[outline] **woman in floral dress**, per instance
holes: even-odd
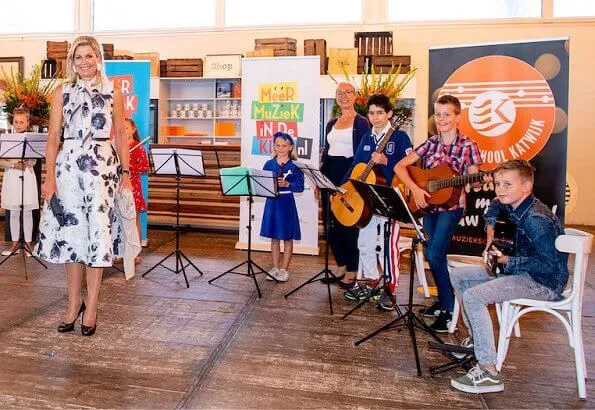
[[[45,200],[41,218],[39,240],[36,250],[39,257],[53,263],[65,263],[68,285],[68,307],[63,321],[58,328],[59,332],[73,332],[76,319],[82,314],[81,331],[84,336],[94,335],[96,327],[98,301],[102,280],[103,268],[111,266],[120,239],[112,227],[116,218],[114,208],[115,195],[118,189],[131,189],[128,147],[124,130],[123,96],[104,75],[102,54],[97,40],[89,36],[81,36],[74,41],[67,58],[68,75],[64,83],[55,90],[51,106],[50,123],[46,153],[46,179],[42,187],[42,194]],[[55,194],[63,210],[62,226],[55,215],[60,209],[53,209],[48,205]],[[82,296],[82,278],[86,273],[87,295],[86,305]],[[58,150],[60,133],[63,126],[64,140],[62,147]],[[110,139],[113,134],[117,155]]]

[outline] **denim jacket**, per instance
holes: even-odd
[[[558,251],[555,247],[555,238],[564,233],[562,225],[555,215],[540,201],[533,195],[529,195],[515,210],[509,205],[502,205],[497,198],[492,201],[485,214],[485,226],[494,226],[501,211],[516,225],[515,238],[515,254],[509,257],[504,269],[506,274],[521,274],[526,273],[536,282],[554,291],[559,297],[565,286],[569,276],[567,265],[567,254]]]

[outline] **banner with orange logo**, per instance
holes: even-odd
[[[475,140],[480,148],[483,164],[481,170],[492,170],[501,163],[513,159],[528,159],[536,169],[535,195],[553,210],[563,222],[566,179],[568,104],[568,38],[509,43],[435,48],[430,49],[430,69],[429,84],[430,99],[429,114],[433,113],[433,104],[439,96],[446,94],[455,95],[461,101],[462,115],[458,125],[460,132]],[[482,216],[494,195],[493,186],[487,186],[467,193],[467,210],[453,239],[449,253],[479,255],[485,247],[484,221]]]

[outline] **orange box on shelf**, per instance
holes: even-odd
[[[182,136],[186,135],[186,127],[182,126],[167,126],[166,129],[166,134],[169,136]]]
[[[226,122],[222,121],[224,122],[216,122],[215,127],[215,136],[235,136],[236,134],[236,127],[234,123],[232,122]]]

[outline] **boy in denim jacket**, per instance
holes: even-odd
[[[453,287],[462,297],[464,317],[471,336],[462,343],[466,346],[473,347],[478,364],[464,376],[451,380],[451,385],[459,390],[471,393],[499,392],[504,390],[504,385],[496,369],[497,357],[492,324],[487,305],[519,298],[526,298],[542,300],[555,300],[559,298],[568,279],[567,256],[555,249],[555,240],[559,234],[563,234],[563,228],[555,214],[533,195],[534,169],[526,160],[511,160],[500,165],[494,172],[494,182],[497,198],[493,200],[486,212],[485,218],[487,229],[487,246],[485,252],[489,251],[496,255],[497,262],[503,265],[503,274],[496,277],[490,275],[483,266],[468,266],[454,269],[450,277]],[[496,218],[501,214],[506,215],[516,226],[514,242],[514,253],[510,256],[504,255],[492,246]]]

